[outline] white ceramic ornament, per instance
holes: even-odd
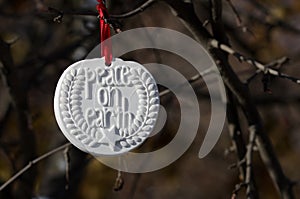
[[[120,59],[115,59],[110,66],[106,66],[104,57],[80,61],[75,63],[66,69],[59,80],[55,93],[54,102],[54,109],[57,122],[61,130],[67,139],[74,145],[83,151],[96,155],[115,155],[124,153],[138,146],[145,141],[151,132],[156,122],[159,109],[159,95],[156,83],[151,74],[141,65],[135,62],[124,61]]]

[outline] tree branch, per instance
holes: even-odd
[[[116,19],[125,18],[138,14],[138,13],[143,11],[148,7],[152,5],[155,1],[159,1],[157,0],[147,0],[147,1],[137,8],[129,12],[117,15],[110,15],[111,18]]]
[[[234,167],[237,167],[239,170],[239,177],[242,182],[246,181],[245,180],[246,170],[246,165],[244,160],[246,152],[245,142],[242,136],[242,134],[239,120],[234,97],[233,98],[231,91],[227,90],[228,101],[227,106],[227,117],[229,133],[231,138],[233,149],[236,153],[237,157],[237,164],[234,164]],[[237,191],[233,193],[237,195]]]
[[[228,44],[229,42],[224,30],[224,26],[222,20],[222,1],[220,0],[210,0],[211,6],[211,14],[212,28],[214,36],[217,40],[222,42],[223,43]],[[246,160],[246,169],[244,166],[244,180],[246,188],[246,193],[247,199],[256,199],[258,198],[258,194],[255,186],[254,178],[252,178],[252,169],[251,165],[252,157],[252,147],[251,150],[251,154],[249,154],[249,147],[245,155],[240,161]],[[220,67],[224,67],[231,68],[228,61],[228,57],[229,56],[224,53],[219,51],[215,51],[216,54],[220,60],[220,64],[224,63],[224,65]],[[238,141],[242,141],[240,137]]]
[[[67,143],[65,144],[60,146],[44,154],[33,160],[32,160],[23,168],[14,175],[7,181],[2,185],[0,187],[0,192],[6,188],[7,186],[13,182],[24,173],[28,170],[34,165],[48,157],[60,151],[64,150],[70,146],[71,146],[71,143]]]
[[[245,157],[246,161],[246,170],[245,183],[247,187],[246,189],[246,193],[247,199],[256,198],[258,198],[258,194],[254,185],[253,166],[252,162],[253,156],[253,149],[255,145],[256,131],[255,126],[250,126],[249,129],[249,142],[247,146],[247,152]]]
[[[255,125],[257,132],[256,143],[259,149],[260,154],[264,163],[268,168],[269,173],[281,194],[284,199],[290,199],[294,198],[291,185],[289,180],[284,174],[279,162],[275,154],[272,146],[270,141],[263,128],[261,119],[255,105],[252,100],[248,89],[245,84],[242,83],[227,62],[223,62],[223,57],[215,50],[209,48],[212,37],[202,26],[199,26],[199,24],[203,24],[197,20],[190,20],[197,18],[193,12],[193,9],[186,10],[187,8],[183,6],[180,6],[180,2],[169,0],[168,3],[175,11],[176,15],[183,21],[186,26],[191,26],[190,30],[193,30],[193,35],[195,35],[198,41],[201,41],[202,45],[211,52],[216,61],[220,61],[220,65],[219,63],[218,66],[224,82],[236,97],[239,103],[242,107],[248,120],[249,126]],[[190,14],[187,16],[177,14],[187,12]]]
[[[97,16],[99,15],[98,12],[94,11],[84,10],[79,11],[65,10],[60,10],[52,7],[48,7],[48,11],[57,15],[54,19],[57,19],[54,21],[60,21],[63,17],[64,15],[79,16]],[[151,6],[153,3],[159,1],[157,0],[149,0],[147,1],[137,8],[134,9],[126,13],[120,14],[111,14],[110,16],[110,20],[112,20],[126,18],[130,17],[139,13],[143,11],[147,8]]]
[[[253,59],[249,58],[246,57],[235,51],[230,47],[226,45],[221,43],[214,39],[213,38],[210,42],[210,45],[215,48],[220,49],[229,54],[234,56],[235,57],[240,61],[242,61],[246,62],[250,64],[256,68],[264,73],[267,73],[273,76],[274,76],[286,79],[298,84],[300,84],[300,79],[286,74],[282,73],[277,70],[276,70],[264,65],[261,63]],[[284,60],[277,61],[278,63],[285,62],[286,62],[286,58],[284,58]]]
[[[13,100],[13,105],[17,115],[18,129],[20,137],[21,142],[20,143],[20,149],[22,153],[19,159],[19,167],[23,167],[23,165],[31,159],[36,153],[35,148],[35,135],[31,126],[31,119],[29,113],[28,98],[27,94],[28,90],[28,82],[29,82],[27,73],[21,73],[18,68],[14,65],[13,59],[11,53],[10,44],[6,43],[1,37],[0,40],[0,59],[2,62],[6,72],[5,77],[6,75],[7,84],[10,90],[10,93]],[[36,172],[37,171],[33,170],[29,173],[23,177],[24,182],[21,180],[15,193],[16,197],[31,197],[32,192],[32,188],[34,185],[34,181]],[[24,181],[30,178],[30,183]]]

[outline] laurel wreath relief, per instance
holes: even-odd
[[[130,147],[131,145],[135,145],[143,141],[148,136],[150,132],[154,127],[159,108],[159,99],[155,83],[152,81],[152,77],[145,71],[140,68],[131,68],[130,72],[131,72],[132,76],[130,77],[131,83],[135,86],[136,90],[139,100],[139,104],[136,116],[131,126],[130,130],[131,130],[130,134],[131,135],[120,141],[120,145],[123,147]]]
[[[95,127],[90,128],[83,116],[84,115],[82,111],[81,104],[82,97],[80,95],[84,88],[84,84],[85,78],[83,69],[77,69],[79,70],[74,69],[69,72],[63,82],[61,88],[60,107],[62,111],[63,120],[65,123],[67,128],[70,129],[70,133],[75,136],[75,138],[82,142],[84,144],[88,146],[93,148],[97,147],[101,144],[97,141],[101,139],[98,135],[104,136],[99,133]]]
[[[96,126],[90,127],[83,116],[84,115],[81,107],[82,103],[82,99],[81,94],[84,89],[85,79],[84,69],[74,69],[67,73],[62,83],[60,94],[60,106],[62,117],[66,127],[75,138],[85,145],[94,148],[98,147],[101,143],[100,141],[104,136],[102,132],[98,130]],[[139,99],[138,109],[136,115],[130,128],[125,129],[126,133],[119,133],[123,134],[123,138],[116,143],[118,147],[125,148],[136,145],[146,139],[150,132],[154,127],[159,107],[159,99],[155,83],[152,81],[152,77],[145,71],[140,68],[131,68],[130,72],[131,72],[130,80],[134,86]]]

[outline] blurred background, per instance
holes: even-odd
[[[53,108],[53,100],[56,84],[63,71],[72,63],[84,59],[88,52],[99,44],[99,26],[95,8],[97,0],[64,0],[60,1],[48,0],[0,0],[0,175],[0,186],[32,160],[64,144],[67,140],[60,131],[54,117]],[[237,168],[230,169],[230,165],[237,162],[236,154],[230,152],[231,141],[226,125],[216,146],[208,156],[202,159],[198,159],[198,153],[209,122],[210,108],[205,85],[201,79],[192,85],[198,97],[201,113],[200,127],[196,138],[192,145],[182,157],[164,169],[150,173],[140,174],[121,173],[121,178],[117,178],[118,172],[106,166],[91,156],[71,146],[66,148],[35,164],[15,181],[0,192],[0,199],[25,198],[48,199],[70,198],[75,199],[128,199],[137,198],[158,199],[163,198],[170,199],[193,198],[218,199],[231,198],[235,185],[239,183],[239,173]],[[247,56],[266,64],[287,56],[291,60],[279,70],[294,77],[300,77],[300,0],[243,0],[223,0],[223,18],[225,30],[233,49]],[[262,76],[258,74],[250,84],[251,91],[257,107],[263,118],[265,128],[272,142],[277,155],[287,176],[297,182],[300,178],[299,166],[300,162],[300,85],[278,78],[270,78],[268,93],[264,91]],[[169,6],[163,1],[157,1],[136,15],[118,19],[117,23],[122,31],[134,28],[151,26],[168,28],[179,31],[192,37],[192,35],[172,12]],[[180,109],[176,97],[171,93],[161,98],[161,103],[167,111],[168,119],[162,131],[149,139],[137,150],[150,151],[162,147],[172,140],[177,130],[180,117]],[[168,52],[145,49],[126,54],[122,58],[128,60],[135,60],[143,64],[150,63],[161,63],[176,68],[188,79],[197,74],[192,67],[182,59]],[[268,199],[280,198],[257,152],[255,152],[253,166],[258,190],[261,198]],[[115,15],[126,13],[142,5],[146,1],[122,0],[107,1],[110,14]],[[253,66],[239,61],[230,56],[230,63],[242,81],[246,81],[256,70]],[[204,23],[210,18],[208,0],[192,1],[199,19]],[[68,12],[92,13],[88,16],[78,15],[67,15]],[[298,184],[294,188],[296,196],[300,198],[300,188]],[[243,188],[236,198],[246,198]],[[246,121],[242,126],[244,130],[243,135],[247,137]],[[239,16],[235,14],[230,4],[233,4]],[[210,30],[209,23],[205,26]]]

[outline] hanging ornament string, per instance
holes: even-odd
[[[106,65],[111,65],[112,59],[112,48],[111,41],[109,40],[104,43],[103,41],[104,41],[110,37],[110,26],[107,20],[109,19],[109,15],[107,9],[105,5],[105,1],[103,0],[96,0],[98,1],[98,5],[96,7],[98,11],[99,15],[100,23],[100,33],[101,51],[101,57],[105,56],[105,61]]]

